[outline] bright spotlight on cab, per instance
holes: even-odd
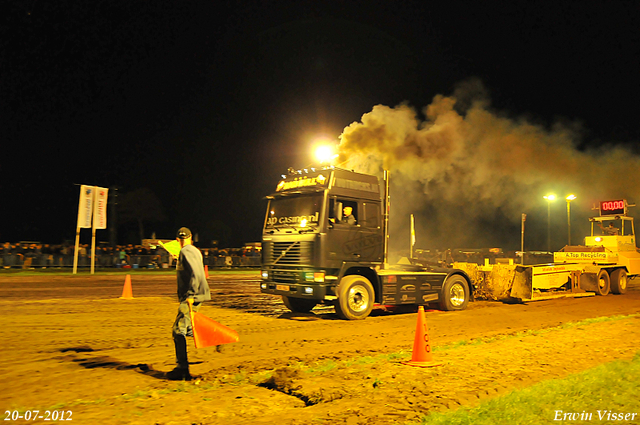
[[[337,156],[334,152],[333,146],[325,145],[321,145],[316,148],[315,153],[317,160],[321,163],[328,163]]]

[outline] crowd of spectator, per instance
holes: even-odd
[[[72,267],[74,262],[75,246],[71,244],[61,244],[53,245],[36,242],[25,242],[11,243],[7,242],[0,245],[0,266],[6,269],[11,268],[59,268]],[[130,245],[119,245],[114,247],[99,245],[95,247],[95,267],[106,268],[168,268],[175,265],[175,261],[169,253],[160,246]],[[238,249],[229,249],[207,248],[201,249],[203,256],[204,265],[212,268],[219,267],[260,267],[260,251],[254,247],[246,247]],[[91,246],[86,244],[80,244],[78,250],[78,267],[91,267]]]

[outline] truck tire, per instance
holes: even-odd
[[[288,309],[293,312],[300,313],[309,313],[317,304],[317,300],[312,300],[289,297],[283,295],[282,298],[283,302]]]
[[[606,270],[602,269],[599,272],[597,277],[596,294],[604,296],[608,294],[610,290],[610,279],[609,275]]]
[[[445,281],[440,296],[439,305],[441,309],[448,311],[465,310],[470,298],[470,294],[467,281],[461,275],[451,275]]]
[[[371,312],[374,304],[374,291],[372,285],[368,279],[362,276],[356,275],[350,275],[342,278],[336,290],[338,298],[334,304],[337,315],[341,318],[347,320],[358,320],[366,318]]]
[[[611,292],[615,294],[623,294],[626,292],[627,284],[627,274],[626,270],[620,268],[614,270],[610,275],[610,280]]]

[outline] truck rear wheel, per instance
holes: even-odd
[[[439,302],[440,308],[447,311],[464,310],[468,304],[470,296],[469,289],[467,282],[462,276],[454,275],[447,278],[444,282]]]
[[[312,300],[289,297],[283,295],[282,298],[283,302],[288,309],[293,312],[302,313],[309,313],[317,304],[317,300]]]
[[[338,316],[343,319],[348,320],[357,320],[366,318],[372,311],[374,300],[374,291],[372,285],[368,279],[362,276],[356,275],[350,275],[342,278],[338,286],[336,291],[338,298],[335,303],[335,309]]]
[[[604,296],[608,294],[610,290],[610,279],[609,275],[606,270],[602,269],[598,273],[596,289],[596,294]]]
[[[613,271],[610,276],[610,280],[611,292],[615,294],[623,294],[626,292],[627,284],[627,271],[621,268]]]

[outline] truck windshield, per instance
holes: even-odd
[[[265,225],[265,231],[271,229],[292,228],[298,231],[315,231],[318,227],[322,204],[323,197],[320,195],[313,195],[277,198],[270,201],[269,208]]]

